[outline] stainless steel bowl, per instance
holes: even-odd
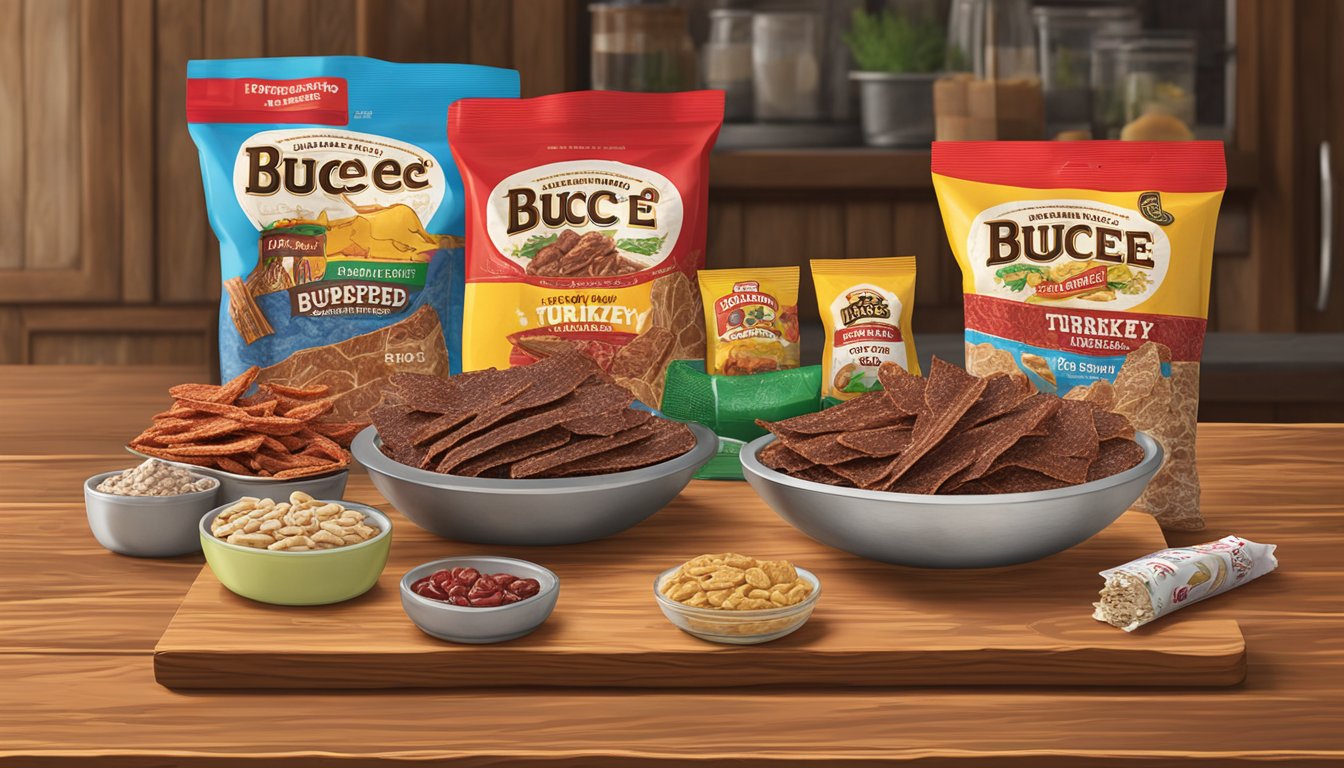
[[[831,486],[798,479],[763,466],[756,454],[774,438],[771,434],[753,441],[743,448],[740,455],[746,479],[771,508],[787,522],[821,543],[873,560],[925,568],[977,568],[1003,566],[1032,561],[1060,552],[1088,539],[1119,518],[1139,496],[1162,463],[1162,448],[1151,436],[1141,433],[1135,436],[1145,455],[1137,466],[1108,478],[1060,489],[1027,493],[983,495],[927,495],[892,493]]]
[[[444,538],[473,543],[511,546],[576,544],[617,534],[647,519],[676,497],[694,475],[717,451],[717,437],[705,426],[689,423],[697,444],[686,454],[652,466],[630,471],[583,477],[547,479],[501,479],[462,477],[442,474],[401,464],[383,454],[373,426],[357,435],[350,449],[357,461],[364,466],[376,488],[413,523]]]
[[[230,502],[247,496],[272,499],[278,501],[287,499],[292,492],[301,491],[317,499],[338,499],[343,497],[349,473],[348,468],[318,476],[289,479],[240,475],[213,468],[203,467],[169,460],[159,459],[165,463],[186,469],[194,473],[215,478],[220,482],[219,497],[221,502]],[[129,452],[143,458],[152,458],[128,447]]]
[[[453,642],[479,644],[508,641],[531,633],[550,616],[557,602],[559,591],[559,578],[550,570],[531,562],[512,558],[487,556],[466,556],[441,559],[418,566],[405,574],[400,583],[400,594],[405,612],[422,631],[436,638]],[[411,584],[440,570],[469,566],[483,573],[508,573],[521,578],[534,578],[541,584],[537,595],[512,604],[485,608],[463,607],[420,596],[411,590]]]
[[[197,525],[202,516],[215,506],[219,491],[217,486],[201,491],[171,496],[128,496],[97,491],[97,486],[120,471],[98,473],[85,481],[84,492],[88,524],[96,540],[106,549],[120,554],[138,557],[169,557],[201,552],[201,546]]]

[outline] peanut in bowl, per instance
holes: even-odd
[[[391,543],[392,523],[386,515],[370,506],[344,501],[333,502],[345,509],[358,511],[369,528],[376,529],[375,534],[363,541],[325,549],[276,549],[232,543],[216,535],[212,525],[217,517],[233,508],[239,502],[235,501],[210,512],[201,518],[199,526],[200,542],[208,564],[223,585],[236,594],[255,601],[286,606],[322,605],[340,602],[359,596],[373,587],[385,567]]]
[[[711,642],[738,645],[758,644],[773,641],[788,635],[800,628],[810,618],[821,592],[821,583],[814,573],[802,568],[795,568],[799,577],[811,585],[811,592],[800,603],[771,609],[731,610],[720,608],[691,606],[672,599],[663,593],[665,583],[676,575],[681,565],[659,573],[654,582],[654,596],[662,612],[673,625],[690,635]]]

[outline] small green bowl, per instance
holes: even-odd
[[[200,537],[205,559],[221,583],[232,592],[248,599],[270,604],[290,606],[326,605],[351,599],[368,591],[377,581],[387,562],[391,540],[392,523],[387,516],[373,507],[345,501],[335,501],[345,507],[363,512],[381,531],[376,537],[362,543],[332,549],[303,552],[270,551],[231,544],[214,536],[209,529],[214,518],[234,502],[219,507],[206,514],[200,521]]]

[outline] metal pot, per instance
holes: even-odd
[[[927,147],[934,138],[933,84],[938,75],[933,73],[906,74],[898,73],[855,71],[850,73],[850,79],[859,84],[861,120],[865,144],[877,147]]]

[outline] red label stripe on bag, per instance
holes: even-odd
[[[899,329],[893,326],[876,324],[868,324],[838,329],[834,333],[833,345],[838,346],[845,346],[865,342],[875,342],[898,343],[903,340]]]
[[[1170,348],[1174,360],[1198,362],[1201,358],[1206,321],[1200,318],[1081,309],[1030,304],[984,296],[964,295],[966,325],[968,329],[1038,347],[1096,356],[1126,355],[1148,341],[1160,342]]]
[[[338,77],[315,77],[289,80],[271,80],[248,78],[194,78],[187,81],[186,108],[188,123],[258,123],[344,125],[348,123],[348,91],[346,79]]]

